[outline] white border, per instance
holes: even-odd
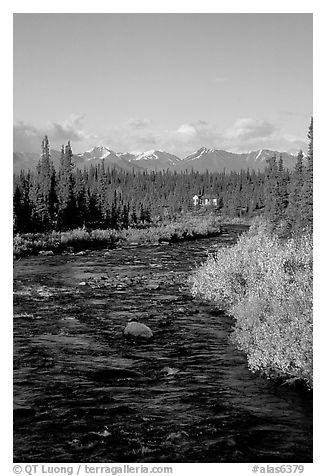
[[[325,166],[326,159],[322,151],[322,141],[325,136],[324,105],[324,88],[326,87],[324,46],[326,42],[324,36],[326,22],[324,4],[320,1],[303,1],[279,0],[260,2],[251,0],[222,2],[203,0],[195,2],[188,2],[173,0],[104,1],[100,0],[82,1],[57,0],[37,1],[2,1],[0,20],[2,59],[1,87],[2,99],[1,104],[2,160],[4,164],[5,175],[0,191],[2,233],[1,238],[2,263],[1,284],[2,310],[0,319],[2,340],[1,345],[2,381],[2,404],[1,439],[0,443],[1,461],[4,465],[3,474],[12,474],[12,373],[12,231],[12,125],[13,121],[12,100],[12,12],[27,13],[37,12],[46,13],[116,13],[120,12],[143,13],[292,13],[314,13],[314,127],[315,177],[314,181],[315,237],[315,295],[314,300],[315,314],[315,379],[314,402],[314,465],[305,465],[305,474],[324,474],[326,469],[321,467],[324,460],[324,415],[325,397],[323,376],[324,362],[322,351],[326,334],[323,332],[325,318],[323,297],[325,293],[324,274],[325,253],[324,236],[325,203],[324,192],[326,179]],[[252,464],[233,464],[173,464],[175,475],[203,471],[209,475],[250,474]]]

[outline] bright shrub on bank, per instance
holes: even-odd
[[[268,224],[261,223],[252,226],[249,232],[241,237],[236,245],[229,248],[223,248],[209,258],[191,277],[192,294],[214,302],[236,318],[232,339],[239,349],[247,353],[249,368],[253,371],[259,371],[269,377],[281,377],[289,381],[302,380],[312,387],[312,238],[309,234],[284,242],[271,232]]]
[[[108,247],[113,247],[116,243],[125,244],[135,242],[141,244],[146,244],[157,243],[160,241],[178,241],[193,237],[202,237],[219,232],[221,223],[220,218],[214,215],[200,216],[185,215],[177,220],[164,223],[154,226],[148,226],[143,228],[113,229],[102,229],[88,230],[84,228],[73,229],[68,231],[62,232],[54,231],[50,233],[26,234],[16,234],[14,237],[13,249],[15,257],[25,256],[38,253],[45,250],[57,252],[59,253],[70,248],[75,250],[90,249],[98,249]]]

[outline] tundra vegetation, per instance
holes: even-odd
[[[180,217],[175,220],[171,220],[140,228],[116,229],[90,229],[82,228],[66,231],[53,231],[49,233],[36,233],[18,234],[14,235],[14,256],[17,258],[28,255],[37,254],[41,251],[52,251],[57,254],[66,251],[74,252],[89,249],[98,249],[131,244],[158,244],[161,242],[175,242],[180,240],[204,237],[220,233],[221,225],[221,219],[213,214],[202,216],[194,216],[190,214]]]

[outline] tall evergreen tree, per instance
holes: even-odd
[[[13,202],[14,224],[14,233],[19,233],[23,231],[24,227],[24,209],[23,205],[22,194],[20,189],[18,185],[17,184],[14,191]]]
[[[81,226],[85,225],[87,218],[87,207],[88,209],[87,196],[85,187],[84,178],[82,173],[78,168],[75,174],[74,187],[74,194],[76,210],[75,223],[77,227],[81,227]]]
[[[52,221],[54,213],[55,202],[54,183],[54,170],[53,165],[50,159],[50,153],[48,137],[46,135],[42,142],[42,152],[40,160],[37,165],[35,173],[31,184],[29,197],[32,204],[32,212],[34,227],[39,231],[44,231],[52,229]]]
[[[289,222],[292,232],[296,233],[301,227],[302,215],[301,211],[302,203],[303,174],[304,167],[303,166],[303,153],[301,149],[297,155],[297,159],[294,171],[291,177],[290,185],[289,204],[287,212]]]
[[[275,191],[277,186],[277,182],[278,170],[276,157],[275,155],[267,160],[268,165],[266,169],[265,188],[264,192],[265,212],[266,215],[275,215],[275,205],[276,207],[275,198]]]
[[[303,178],[304,180],[302,191],[301,202],[301,207],[302,227],[312,231],[313,225],[313,119],[312,117],[308,132],[308,140],[309,138],[308,149],[307,164],[304,170]]]
[[[72,171],[74,166],[72,160],[73,155],[70,143],[68,140],[68,144],[64,147],[62,146],[57,190],[58,202],[58,225],[59,229],[72,229],[76,224],[77,213],[76,212],[76,204],[74,194],[74,181]]]

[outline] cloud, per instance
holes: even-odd
[[[173,151],[181,156],[186,155],[198,149],[203,146],[210,148],[223,149],[235,152],[246,152],[263,148],[273,149],[283,151],[298,151],[300,148],[306,151],[306,145],[304,139],[297,136],[286,134],[281,128],[266,120],[260,120],[252,118],[239,118],[230,126],[222,130],[213,125],[201,120],[182,124],[178,127],[174,133],[171,133],[167,142],[169,150]]]
[[[260,120],[252,118],[239,118],[230,126],[222,130],[202,119],[195,121],[182,123],[173,130],[164,130],[156,128],[150,120],[140,119],[131,119],[120,125],[107,131],[102,143],[117,151],[140,152],[151,149],[163,149],[180,157],[184,157],[204,146],[217,149],[224,149],[235,152],[246,152],[252,150],[258,150],[262,148],[276,149],[284,151],[303,148],[304,142],[297,137],[288,136],[274,124],[266,120]]]
[[[245,152],[251,150],[255,150],[263,148],[294,153],[301,149],[306,151],[307,145],[304,137],[287,133],[282,127],[265,120],[259,120],[251,118],[242,118],[235,121],[233,125],[225,130],[223,134],[224,142],[224,147],[231,151],[238,152]]]
[[[13,132],[14,151],[35,152],[40,152],[41,144],[43,136],[48,135],[51,147],[58,147],[70,140],[81,145],[90,143],[91,142],[97,140],[97,136],[85,130],[83,123],[86,116],[83,114],[72,114],[67,118],[60,122],[49,122],[42,128],[38,128],[31,124],[21,121],[14,123]]]
[[[53,141],[60,142],[65,142],[69,140],[76,142],[86,141],[95,136],[86,131],[83,127],[83,123],[86,116],[83,114],[71,114],[69,117],[61,122],[55,122],[49,123],[47,128],[49,136],[51,137]]]
[[[183,153],[182,155],[186,155],[203,146],[214,147],[218,147],[221,141],[222,135],[215,127],[203,120],[198,120],[198,121],[181,124],[176,131],[170,133],[168,139],[171,150],[176,150],[181,149]]]
[[[135,118],[133,117],[122,123],[107,129],[100,141],[101,145],[105,145],[118,152],[132,152],[137,151],[142,152],[149,149],[154,149],[158,147],[158,142],[161,131],[155,129],[150,119],[144,118]]]
[[[209,126],[207,122],[202,120],[198,120],[198,121],[191,123],[187,123],[183,124],[177,129],[177,133],[180,137],[184,137],[186,141],[188,138],[191,139],[195,138],[202,135],[206,136],[209,130]]]
[[[188,137],[191,138],[196,136],[198,131],[197,131],[196,127],[192,124],[183,124],[178,128],[177,133],[179,133],[181,136],[185,136],[186,140]]]
[[[270,137],[276,130],[275,126],[267,121],[258,120],[250,118],[242,118],[237,120],[231,128],[227,129],[224,135],[226,139],[233,139],[241,141],[247,141],[253,139],[260,139]]]
[[[201,138],[204,140],[208,138],[211,139],[218,134],[211,129],[210,125],[206,121],[198,120],[199,121],[188,123],[184,123],[177,129],[176,134],[176,138],[178,138],[185,142],[190,141],[197,140]]]
[[[220,134],[209,124],[204,120],[200,119],[193,122],[184,123],[173,130],[157,128],[150,119],[132,118],[121,124],[108,130],[100,143],[108,146],[114,150],[119,151],[139,152],[152,149],[162,149],[182,157],[187,155],[203,145],[212,143],[217,144],[220,138]]]
[[[231,125],[222,130],[202,119],[195,121],[182,123],[174,129],[164,129],[156,127],[150,119],[138,118],[131,118],[124,122],[108,129],[100,137],[89,132],[84,126],[85,116],[81,114],[73,114],[61,122],[50,122],[42,129],[21,121],[14,124],[14,151],[40,152],[42,139],[47,133],[52,148],[60,148],[61,144],[71,140],[74,153],[82,152],[98,144],[106,145],[117,152],[141,152],[152,149],[161,149],[174,154],[182,158],[204,146],[217,149],[223,149],[235,152],[243,152],[265,148],[283,151],[306,150],[305,137],[287,134],[284,130],[268,121],[251,118],[239,118]]]
[[[22,121],[17,121],[19,122],[14,123],[13,132],[13,145],[14,151],[21,152],[39,152],[40,150],[42,138],[46,135],[39,129],[29,124]]]

